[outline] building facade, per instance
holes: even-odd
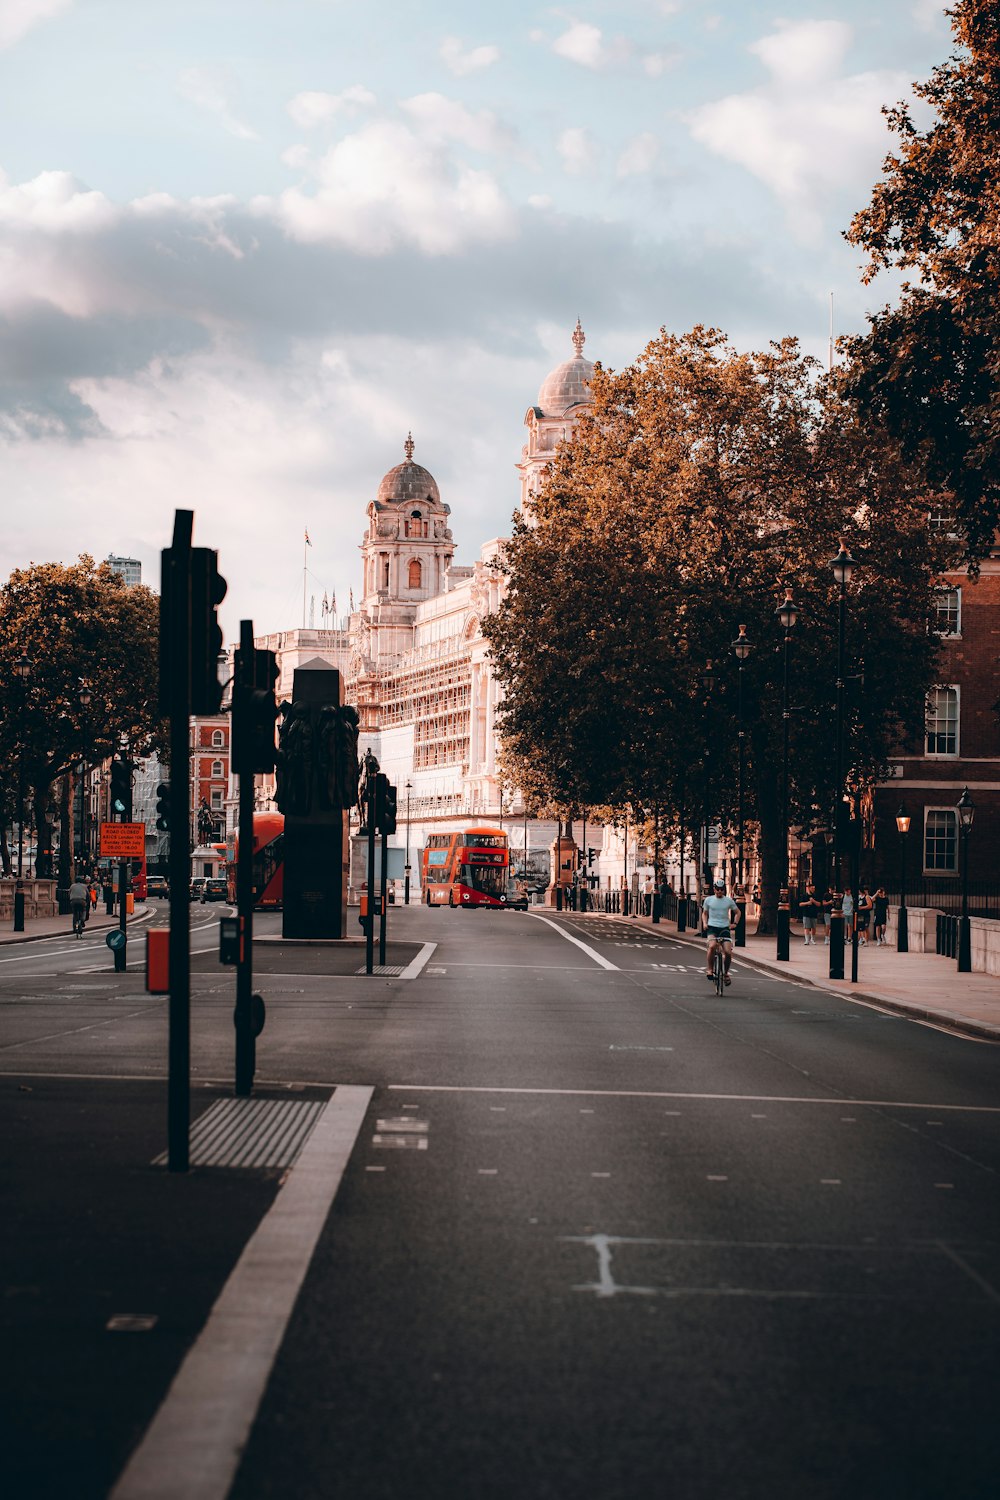
[[[127,587],[141,585],[141,562],[137,559],[109,555],[106,560],[112,571],[122,578]]]

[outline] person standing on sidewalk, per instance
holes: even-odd
[[[811,882],[807,884],[805,897],[800,901],[799,906],[803,929],[804,945],[814,945],[817,922],[822,916],[823,911],[822,904],[816,892],[815,885]]]
[[[886,929],[889,903],[884,887],[880,886],[875,893],[873,900],[873,923],[876,945],[885,945],[886,939]]]
[[[856,919],[858,928],[859,940],[864,945],[868,945],[868,933],[873,907],[873,902],[866,886],[863,886],[859,894],[858,910]]]

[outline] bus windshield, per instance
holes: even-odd
[[[462,871],[463,883],[484,894],[496,897],[505,894],[508,875],[507,867],[502,864],[484,864],[468,862],[463,864]]]

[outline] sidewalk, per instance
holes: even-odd
[[[25,917],[24,932],[14,932],[11,921],[5,921],[0,928],[0,945],[29,942],[52,937],[72,938],[72,915],[47,917]],[[88,921],[88,930],[101,930],[120,926],[117,912],[112,916],[107,915],[102,901],[96,911],[91,911]],[[152,914],[156,907],[146,904],[136,904],[133,914],[127,918],[129,927],[135,922]]]
[[[777,961],[775,935],[758,936],[748,930],[745,948],[734,948],[734,964],[747,963],[760,970],[796,980],[838,995],[872,1001],[896,1013],[939,1024],[952,1032],[1000,1042],[1000,981],[996,976],[980,973],[958,974],[955,960],[929,953],[898,953],[893,946],[878,947],[872,942],[858,949],[858,984],[851,984],[851,946],[845,943],[844,967],[846,980],[829,979],[829,949],[821,941],[806,947],[798,924],[792,924],[789,962]],[[673,923],[664,920],[656,926],[659,932],[704,949],[704,939],[690,932],[678,934]],[[651,918],[638,917],[635,924],[652,928]]]

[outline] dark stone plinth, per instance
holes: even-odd
[[[284,879],[282,936],[288,939],[343,939],[347,931],[348,840],[348,809],[324,806],[328,799],[321,794],[320,777],[323,773],[318,755],[310,753],[295,769],[299,794],[295,804],[304,810],[284,813]],[[309,747],[318,745],[321,737],[321,714],[324,709],[344,704],[343,685],[340,673],[320,662],[295,669],[292,702],[303,723],[309,725]]]

